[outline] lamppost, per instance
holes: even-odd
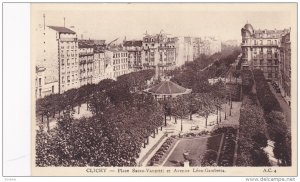
[[[230,93],[230,102],[229,100],[230,109],[229,112],[230,110],[229,116],[231,116],[232,102],[231,94],[231,90],[229,91]]]
[[[226,108],[227,101],[225,96],[225,103],[226,101],[224,111],[225,115],[224,119],[225,121],[227,119]]]

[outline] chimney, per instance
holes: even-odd
[[[64,28],[65,26],[65,16],[64,18]]]

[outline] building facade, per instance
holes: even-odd
[[[137,71],[142,69],[143,67],[142,55],[143,47],[143,41],[141,40],[133,40],[131,41],[124,41],[123,43],[124,51],[125,49],[128,53],[128,69],[132,71]]]
[[[43,25],[45,26],[40,26],[37,32],[38,39],[36,39],[37,55],[36,53],[37,64],[42,66],[46,68],[44,75],[49,78],[53,76],[53,81],[58,81],[58,92],[62,93],[67,90],[79,87],[78,74],[78,45],[77,36],[75,32],[70,29],[65,27],[53,26],[47,26]],[[73,79],[66,79],[68,78],[72,78],[73,75]]]
[[[279,80],[279,56],[280,52],[279,48],[281,41],[281,37],[287,30],[254,30],[251,24],[246,24],[241,30],[242,38],[242,42],[241,46],[242,50],[242,69],[261,69],[263,72],[266,79],[273,80]]]
[[[176,39],[173,37],[169,37],[165,34],[163,33],[159,33],[161,34],[152,35],[146,34],[143,38],[143,45],[142,60],[144,60],[143,67],[146,68],[154,68],[157,64],[159,67],[159,69],[165,70],[172,69],[175,67],[176,63],[176,52],[175,43]]]
[[[212,55],[216,53],[221,52],[221,41],[218,39],[214,37],[203,37],[202,39],[201,37],[199,44],[200,54],[208,55]]]
[[[94,50],[94,61],[93,78],[93,83],[97,84],[98,83],[102,80],[105,79],[105,55],[104,51],[100,50]]]
[[[291,47],[290,36],[290,32],[289,32],[285,34],[284,34],[281,39],[280,52],[280,68],[281,78],[279,82],[282,88],[282,92],[283,96],[290,100],[291,94]]]
[[[176,50],[176,66],[182,66],[186,62],[193,61],[193,52],[194,48],[193,45],[193,41],[192,37],[177,37],[176,42],[176,46],[175,44]]]
[[[86,42],[79,42],[79,76],[80,86],[82,86],[87,84],[91,84],[93,83],[94,63],[94,53],[93,46],[90,45],[85,43]]]
[[[128,53],[126,50],[118,49],[111,49],[106,51],[105,50],[107,64],[107,66],[108,70],[111,66],[113,71],[112,73],[108,73],[107,76],[112,78],[115,79],[120,76],[125,74],[129,73],[128,64]]]
[[[46,68],[38,66],[36,66],[35,83],[35,98],[37,99],[45,97],[45,96],[58,93],[58,82],[55,78],[48,76],[47,78],[45,75]]]

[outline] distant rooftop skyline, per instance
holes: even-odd
[[[74,26],[79,39],[83,33],[83,39],[102,39],[109,42],[117,38],[121,41],[126,37],[127,40],[138,40],[142,38],[146,32],[150,34],[157,34],[162,30],[166,33],[172,36],[195,36],[199,37],[210,36],[214,36],[219,38],[223,41],[230,40],[241,40],[241,28],[247,23],[251,23],[254,29],[278,29],[290,28],[292,23],[293,15],[291,11],[291,5],[287,4],[265,4],[243,3],[219,4],[195,3],[191,4],[185,3],[179,4],[157,3],[137,3],[130,4],[110,3],[99,3],[95,4],[92,3],[88,4],[42,4],[37,6],[33,5],[33,17],[34,21],[33,28],[43,25],[43,13],[45,17],[46,26],[64,26],[64,17],[66,27]]]

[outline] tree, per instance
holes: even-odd
[[[268,156],[264,151],[265,150],[259,149],[253,149],[252,151],[251,149],[251,153],[253,162],[253,166],[270,166],[270,164]]]
[[[88,104],[89,108],[93,114],[98,115],[102,114],[109,109],[112,105],[109,98],[107,96],[104,92],[98,91],[96,92],[95,92],[89,96]]]
[[[186,99],[182,96],[178,96],[172,103],[172,115],[181,119],[181,132],[183,129],[182,120],[188,116],[189,114],[189,105]]]
[[[241,73],[241,71],[239,70],[235,70],[233,73],[233,75],[236,79],[236,83],[237,83],[237,79],[240,77]]]
[[[207,129],[207,120],[210,114],[212,114],[216,109],[214,101],[214,99],[212,99],[212,95],[210,94],[208,94],[204,93],[206,94],[198,94],[196,95],[197,107],[198,105],[197,113],[201,116],[205,118],[205,126]]]
[[[285,136],[285,135],[287,132],[287,127],[284,114],[281,112],[275,111],[271,111],[266,117],[267,124],[269,137],[273,140],[275,140],[275,138],[278,134],[281,135]]]
[[[284,114],[280,112],[276,111],[271,111],[266,117],[266,118],[268,125],[268,132],[271,139],[275,142],[273,152],[274,152],[274,156],[280,161],[279,165],[281,165],[286,166],[291,165],[291,147],[290,134],[287,127]]]
[[[186,96],[185,95],[185,99],[186,99],[188,103],[190,116],[190,120],[192,120],[192,115],[196,113],[197,113],[198,108],[197,101],[195,97],[196,97],[196,94],[192,94],[194,93],[190,94]]]
[[[252,136],[252,140],[256,143],[253,143],[259,148],[263,148],[267,147],[268,144],[267,141],[268,140],[264,133],[259,132],[257,133],[256,134]]]

